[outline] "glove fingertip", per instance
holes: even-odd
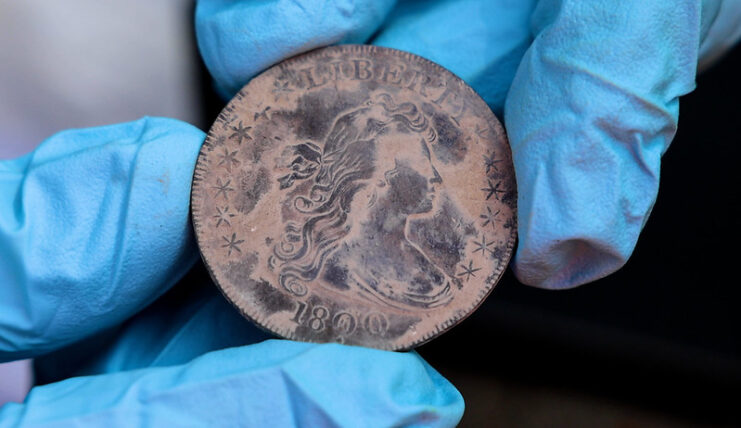
[[[605,277],[618,270],[626,263],[629,255],[616,254],[614,247],[605,245],[598,245],[588,239],[571,239],[563,241],[556,241],[546,249],[536,253],[523,251],[516,254],[513,264],[513,271],[518,280],[524,284],[546,289],[558,290],[573,288]]]
[[[34,151],[21,174],[3,186],[4,198],[14,201],[12,213],[0,213],[0,248],[5,254],[0,260],[0,277],[6,281],[0,292],[0,338],[0,351],[7,359],[38,355],[83,338],[123,321],[165,291],[190,267],[197,257],[189,224],[189,200],[193,169],[204,134],[194,126],[172,119],[146,117],[129,123],[60,132],[49,138]]]
[[[255,3],[247,2],[238,3],[215,0],[199,1],[196,8],[196,35],[199,49],[206,65],[215,81],[218,92],[227,98],[232,96],[257,73],[286,58],[320,47],[338,43],[357,43],[366,41],[377,29],[394,4],[394,0],[326,3],[320,5],[302,0],[291,2],[276,1]]]

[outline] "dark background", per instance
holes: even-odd
[[[557,422],[559,409],[576,410],[584,415],[559,419],[566,425],[605,421],[583,409],[619,414],[609,421],[621,426],[643,426],[659,420],[663,425],[741,425],[737,409],[741,401],[741,316],[736,308],[741,296],[737,275],[739,235],[739,148],[741,129],[741,48],[737,46],[728,56],[698,77],[697,89],[680,100],[679,132],[663,159],[658,200],[629,262],[616,274],[573,290],[549,291],[521,285],[509,270],[480,309],[451,331],[418,349],[419,353],[461,390],[467,404],[462,426],[507,425],[507,418],[519,426],[529,416],[531,421]],[[209,117],[215,118],[224,103],[212,92],[205,68],[203,78]],[[576,397],[577,405],[557,401],[560,397]],[[539,419],[527,414],[539,410],[545,412]]]

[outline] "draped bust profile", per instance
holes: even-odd
[[[280,187],[289,193],[286,201],[296,213],[299,221],[288,221],[282,236],[273,248],[274,262],[282,286],[293,294],[302,295],[306,293],[306,282],[318,280],[323,285],[345,293],[355,293],[360,297],[402,309],[417,308],[433,308],[447,303],[451,297],[451,280],[410,237],[408,224],[410,219],[430,214],[435,207],[442,178],[435,168],[429,146],[437,137],[437,133],[419,106],[411,102],[395,103],[390,95],[382,94],[358,107],[339,115],[322,143],[308,142],[290,147],[284,154],[291,172],[279,178]],[[303,181],[310,181],[310,185],[302,186],[303,192],[289,191]]]

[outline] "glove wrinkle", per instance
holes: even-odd
[[[116,426],[228,425],[288,427],[321,424],[332,426],[399,426],[413,420],[422,426],[439,427],[455,426],[462,416],[463,404],[460,394],[416,354],[381,351],[333,344],[321,345],[278,340],[271,340],[255,345],[210,352],[182,365],[141,369],[94,376],[76,377],[56,383],[34,388],[23,404],[12,403],[0,408],[0,426],[21,426],[34,425],[67,426],[77,424]]]
[[[204,320],[204,316],[214,320],[219,320],[218,315],[226,311],[236,312],[234,308],[224,302],[224,298],[217,292],[212,297],[203,301],[196,310],[193,316],[187,319],[167,341],[166,345],[154,356],[149,366],[163,366],[173,364],[173,356],[183,354],[182,349],[186,346],[193,346],[193,339],[194,331],[203,331],[208,324],[209,319]],[[221,349],[222,347],[243,345],[251,342],[246,340],[241,343],[239,335],[231,335],[226,343],[216,345],[213,349]],[[235,312],[231,318],[235,318],[242,330],[256,330],[250,323]],[[223,327],[216,324],[212,330],[220,333],[211,333],[217,336],[222,335]],[[214,346],[219,340],[211,340],[208,345]],[[251,335],[244,333],[244,338],[252,339]],[[206,352],[212,350],[207,348]],[[187,358],[186,355],[180,358]]]
[[[577,286],[605,276],[622,267],[632,253],[640,232],[650,213],[658,192],[661,158],[676,133],[679,108],[678,98],[694,89],[701,15],[699,1],[673,6],[659,1],[590,2],[541,0],[531,20],[536,37],[520,65],[510,90],[505,108],[505,120],[512,147],[518,186],[519,245],[514,259],[514,272],[521,282],[539,287],[559,289]]]
[[[284,371],[280,372],[285,383],[287,395],[290,402],[291,417],[296,427],[306,426],[321,427],[342,427],[339,423],[332,418],[331,414],[326,411],[321,405],[313,400],[298,384],[294,382],[290,375]]]
[[[123,321],[158,297],[183,275],[196,259],[197,255],[188,224],[190,185],[195,160],[204,136],[200,130],[177,120],[144,117],[138,121],[116,125],[62,132],[53,136],[39,146],[22,166],[20,160],[3,169],[25,170],[24,174],[0,174],[0,200],[13,201],[10,209],[0,207],[0,318],[0,361],[40,355],[108,328]]]
[[[111,276],[108,284],[119,284],[121,279],[120,276],[124,262],[125,254],[125,241],[127,237],[128,227],[127,219],[130,213],[129,207],[131,203],[131,196],[132,190],[137,174],[137,169],[135,166],[128,175],[124,173],[125,168],[118,169],[127,181],[119,210],[122,214],[118,219],[115,238],[112,251],[114,258],[110,272]],[[137,165],[139,156],[141,152],[141,148],[152,140],[144,140],[143,138],[148,127],[148,118],[139,121],[140,129],[139,134],[135,140],[141,143],[134,145],[135,152],[131,157],[130,164]],[[115,299],[120,297],[116,295],[115,290],[111,287],[108,293],[101,296],[102,300],[102,307],[110,307],[116,305]],[[110,193],[106,192],[102,206],[103,210],[109,210],[112,205],[107,200]],[[102,217],[105,216],[99,216],[98,221],[95,222],[99,230],[94,232],[102,232],[105,227]],[[91,239],[88,243],[90,246],[99,244],[93,243]],[[103,233],[95,233],[96,236]]]

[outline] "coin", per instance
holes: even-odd
[[[509,262],[516,237],[516,185],[510,149],[503,128],[484,101],[463,81],[439,65],[409,53],[375,46],[343,45],[319,49],[287,60],[254,77],[226,106],[210,130],[197,161],[192,188],[192,218],[201,255],[219,289],[242,314],[264,328],[284,338],[314,342],[335,342],[391,350],[412,349],[449,329],[474,311],[491,291]]]

